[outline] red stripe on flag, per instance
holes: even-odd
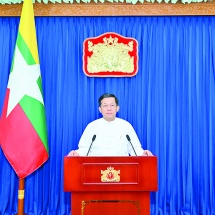
[[[8,117],[6,117],[7,105],[3,106],[2,123],[2,148],[5,155],[17,174],[19,178],[23,178],[27,176],[40,167],[48,158],[48,154],[36,131],[27,117],[24,112],[19,103],[12,111]],[[9,90],[7,90],[6,94],[5,103],[3,104],[8,104]]]

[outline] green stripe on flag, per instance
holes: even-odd
[[[22,54],[28,65],[32,65],[36,64],[36,63],[33,57],[29,48],[23,38],[21,34],[19,33],[21,32],[18,32],[17,41],[17,45],[19,49]]]
[[[40,76],[37,81],[38,86],[42,95],[43,95],[42,85],[42,81],[41,76]]]
[[[28,96],[24,96],[20,103],[19,103],[29,119],[39,136],[44,145],[48,153],[48,151],[47,134],[45,114],[44,105],[40,102],[37,100],[33,98]]]

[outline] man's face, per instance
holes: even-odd
[[[100,105],[99,110],[103,116],[104,119],[108,121],[113,121],[115,119],[116,115],[116,114],[119,110],[119,106],[116,105],[115,98],[111,97],[110,98],[106,98],[102,99],[101,103],[101,107]]]

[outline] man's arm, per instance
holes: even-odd
[[[89,149],[90,143],[92,137],[91,136],[91,130],[89,124],[88,125],[85,129],[79,141],[78,148],[77,150],[73,150],[69,152],[68,156],[86,156],[87,154],[87,150]]]

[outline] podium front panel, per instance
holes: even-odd
[[[157,191],[157,157],[153,156],[137,156],[115,157],[85,157],[64,157],[64,191],[70,192],[79,191],[100,191],[104,190],[113,191]],[[112,174],[117,174],[118,180],[108,180],[108,175],[106,181],[101,179],[104,174]]]
[[[150,191],[157,191],[157,157],[154,156],[150,157],[137,156],[117,157],[92,157],[64,157],[64,191],[71,192],[71,207],[72,215],[108,215],[112,214],[117,215],[150,215]]]

